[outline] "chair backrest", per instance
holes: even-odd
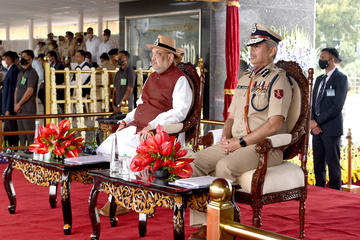
[[[275,65],[280,68],[286,71],[286,72],[293,82],[294,92],[288,115],[287,124],[288,128],[288,132],[292,134],[292,139],[289,147],[284,150],[284,159],[290,159],[294,157],[299,153],[306,154],[305,152],[307,148],[309,129],[310,116],[311,100],[311,92],[313,73],[312,69],[309,70],[309,74],[308,79],[304,74],[303,70],[301,68],[296,62],[288,61],[278,61]]]
[[[204,78],[205,78],[204,71],[204,67],[200,68],[202,74],[199,76],[193,64],[180,62],[177,65],[182,72],[186,75],[188,80],[191,81],[190,85],[193,89],[193,103],[186,118],[183,122],[184,126],[181,132],[185,132],[185,141],[188,142],[194,139],[193,145],[193,149],[196,150],[198,149],[198,143],[197,143],[199,135],[200,129],[201,111],[203,102],[203,98]]]

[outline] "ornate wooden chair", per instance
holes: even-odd
[[[193,98],[192,105],[186,118],[182,123],[172,124],[163,126],[163,130],[170,134],[174,134],[185,133],[185,143],[192,141],[192,148],[195,152],[198,148],[198,142],[200,130],[201,111],[203,102],[203,94],[205,74],[205,70],[202,63],[203,61],[201,58],[199,59],[200,77],[197,71],[193,64],[180,62],[177,65],[182,72],[186,75],[193,92]]]
[[[294,92],[292,102],[289,110],[287,122],[288,133],[274,136],[265,139],[256,145],[256,151],[259,155],[259,160],[257,168],[246,172],[237,178],[237,182],[241,184],[242,189],[236,191],[235,196],[235,201],[241,203],[250,204],[253,210],[253,226],[257,227],[261,227],[261,210],[263,205],[285,201],[294,200],[300,201],[299,215],[300,221],[300,238],[304,238],[305,202],[307,195],[307,171],[306,169],[309,134],[309,129],[313,73],[313,69],[309,69],[309,75],[307,79],[302,70],[296,62],[278,61],[276,66],[285,70],[292,79],[294,86]],[[267,167],[268,152],[279,148],[284,149],[284,160],[279,166]],[[213,142],[214,137],[211,133],[199,140],[199,144],[209,145]],[[301,167],[294,163],[286,161],[295,157],[298,156],[301,161]]]

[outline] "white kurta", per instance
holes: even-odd
[[[89,51],[92,55],[91,61],[94,62],[96,62],[98,57],[97,56],[98,51],[100,43],[101,43],[99,39],[98,38],[94,36],[90,42],[90,40],[89,38],[86,42],[86,47],[87,51]]]
[[[173,108],[168,111],[159,114],[156,118],[149,122],[154,130],[158,124],[164,125],[182,122],[186,117],[189,110],[191,106],[192,100],[192,91],[189,84],[187,79],[183,76],[181,76],[176,83],[173,92],[172,97],[173,99],[172,104]],[[112,137],[118,136],[118,146],[121,141],[124,146],[119,148],[119,152],[121,155],[126,154],[127,156],[134,157],[136,154],[136,149],[140,142],[137,137],[136,132],[136,126],[134,130],[127,130],[133,127],[130,127],[123,130],[117,132],[111,135],[100,145],[96,151],[98,155],[111,156],[111,149]],[[128,113],[124,120],[127,124],[134,120],[135,108],[132,112]],[[143,103],[141,96],[137,101],[137,106]],[[121,136],[127,140],[125,141],[119,140]],[[178,138],[184,140],[184,135]],[[182,141],[182,145],[185,143]]]

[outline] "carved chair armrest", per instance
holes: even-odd
[[[204,136],[199,137],[198,144],[203,146],[205,148],[212,146],[214,141],[213,133],[212,132],[208,132],[208,134]]]
[[[252,194],[255,198],[256,195],[261,195],[267,169],[268,155],[270,151],[288,146],[291,142],[292,138],[291,134],[286,133],[284,134],[280,134],[276,135],[266,138],[257,144],[255,148],[257,153],[259,154],[259,160],[257,168],[254,173],[253,175],[252,184]]]

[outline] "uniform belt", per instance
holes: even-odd
[[[248,135],[251,132],[249,128],[248,121],[248,115],[249,103],[249,99],[250,91],[253,79],[253,78],[252,76],[250,83],[248,87],[247,97],[247,101],[244,109],[244,122],[247,133]]]

